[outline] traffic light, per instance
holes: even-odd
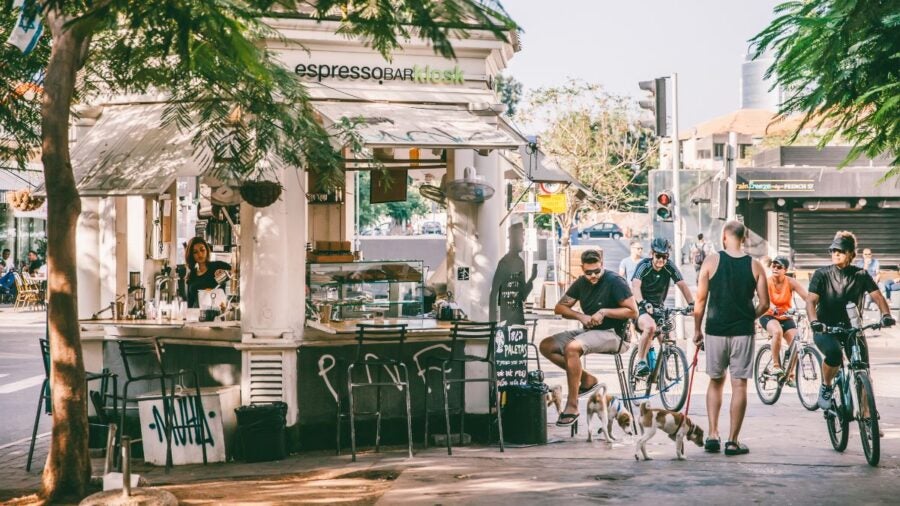
[[[660,192],[657,196],[658,207],[656,213],[657,221],[669,222],[673,221],[673,212],[674,200],[673,193],[668,190]]]
[[[642,100],[638,102],[640,108],[650,111],[652,117],[648,119],[642,119],[640,122],[641,125],[654,131],[658,137],[663,137],[667,136],[667,118],[666,95],[666,78],[657,78],[653,80],[639,82],[639,88],[650,92],[650,96],[648,100]]]

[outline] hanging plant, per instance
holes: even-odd
[[[278,182],[261,180],[262,181],[246,181],[240,187],[240,194],[244,201],[253,206],[259,208],[267,207],[275,203],[279,198],[284,188]]]
[[[30,189],[24,189],[20,190],[8,191],[6,194],[7,203],[15,209],[24,212],[33,211],[39,208],[44,204],[45,200],[43,197],[37,197],[33,195]]]

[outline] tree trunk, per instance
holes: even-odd
[[[50,450],[42,478],[42,497],[49,502],[83,498],[92,475],[88,447],[87,391],[78,320],[76,274],[76,225],[81,207],[69,155],[69,130],[70,108],[75,86],[76,73],[82,64],[90,38],[88,34],[74,26],[64,27],[65,19],[60,12],[52,10],[46,14],[46,22],[53,37],[52,50],[45,76],[42,110],[42,157],[47,197],[47,249],[49,304],[48,316],[51,363],[50,379],[53,423]]]

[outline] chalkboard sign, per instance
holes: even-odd
[[[513,325],[498,328],[495,345],[496,372],[498,379],[498,387],[502,390],[512,386],[525,386],[527,377],[527,357],[528,337],[527,327],[520,325]]]

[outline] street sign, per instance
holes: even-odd
[[[565,193],[556,193],[558,194],[542,195],[538,195],[538,201],[541,207],[540,213],[562,214],[566,212],[567,208],[567,198]]]
[[[513,207],[513,212],[520,213],[537,213],[541,212],[541,204],[538,202],[520,202]]]

